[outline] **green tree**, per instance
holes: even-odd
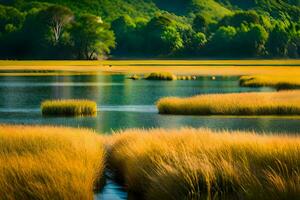
[[[142,31],[146,38],[145,42],[145,46],[146,52],[152,55],[157,55],[164,56],[174,54],[175,52],[183,47],[183,42],[180,34],[178,30],[177,29],[175,22],[168,17],[163,15],[159,16],[158,16],[151,19],[146,26]]]
[[[185,56],[189,56],[194,55],[192,56],[197,56],[204,53],[204,48],[207,42],[207,39],[205,34],[201,32],[195,32],[193,29],[189,28],[181,31],[182,41],[183,39],[183,44],[184,48],[182,54]]]
[[[234,15],[224,17],[221,22],[221,25],[231,26],[238,27],[242,25],[240,24],[258,24],[260,23],[260,19],[258,14],[254,11],[240,11],[233,14]]]
[[[50,28],[51,32],[51,38],[53,42],[53,44],[58,44],[60,38],[63,32],[64,27],[68,24],[70,23],[74,16],[72,12],[69,8],[61,6],[55,5],[51,6],[50,6],[44,10],[41,11],[40,16],[46,23]]]
[[[270,33],[268,42],[267,43],[267,47],[268,51],[271,56],[279,57],[283,57],[287,56],[287,47],[290,39],[289,36],[288,32],[286,32],[284,28],[281,26],[277,24]]]
[[[182,48],[183,48],[183,42],[179,32],[177,31],[175,27],[171,26],[167,26],[163,31],[161,35],[162,45],[163,43],[163,48],[167,54],[171,54],[177,51]]]
[[[266,30],[261,25],[255,24],[253,24],[249,27],[242,25],[241,27],[238,31],[235,39],[235,43],[234,47],[237,55],[246,56],[260,56],[265,54],[265,44],[268,38],[268,34]]]
[[[201,32],[206,33],[207,31],[208,26],[208,22],[207,22],[206,18],[201,15],[196,15],[196,16],[193,21],[192,25],[193,29],[197,32]]]
[[[74,44],[74,49],[76,53],[78,59],[97,59],[102,56],[110,52],[111,48],[115,47],[115,40],[113,32],[109,30],[108,24],[103,23],[100,17],[92,15],[86,14],[79,17],[76,22],[73,26],[71,30],[71,34],[72,40]]]
[[[300,29],[299,31],[296,25],[295,25],[293,29],[290,30],[290,39],[287,47],[288,55],[289,57],[296,58],[300,57]]]
[[[25,19],[24,14],[22,13],[17,9],[12,7],[4,6],[0,5],[0,34],[3,34],[12,32],[17,30],[21,28]]]
[[[113,29],[116,39],[116,48],[113,52],[113,53],[120,54],[128,54],[128,52],[134,53],[136,50],[140,50],[139,48],[143,42],[141,35],[137,33],[138,29],[133,21],[133,19],[127,15],[118,18],[111,23],[112,31]]]
[[[235,28],[231,26],[222,26],[218,28],[218,29],[213,35],[209,42],[208,47],[208,52],[214,56],[219,55],[225,56],[223,55],[231,55],[233,51],[234,48],[233,43],[236,36],[237,32]]]

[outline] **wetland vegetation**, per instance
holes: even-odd
[[[125,184],[129,192],[141,199],[227,199],[256,199],[263,200],[280,199],[287,200],[299,198],[300,154],[300,140],[298,135],[262,135],[254,132],[232,131],[213,131],[209,129],[195,129],[191,128],[171,129],[131,129],[117,132],[112,135],[101,136],[92,131],[65,127],[0,125],[0,163],[0,194],[3,199],[87,199],[93,199],[93,191],[102,186],[104,181],[103,176],[105,166],[114,172],[117,179]]]
[[[97,106],[96,102],[89,100],[71,99],[67,99],[65,100],[47,100],[42,102],[41,105],[41,110],[43,115],[46,116],[93,116],[97,115]]]
[[[200,95],[192,97],[184,98],[172,97],[168,97],[160,99],[157,103],[157,107],[160,114],[169,114],[192,115],[300,115],[300,90],[294,91],[271,92],[262,93],[264,92],[256,93],[243,93],[221,94],[216,94]]]
[[[242,76],[240,79],[240,85],[246,87],[259,87],[268,86],[273,87],[279,90],[290,89],[299,89],[300,87],[300,77],[296,75],[292,76],[285,76],[284,74],[280,76],[256,75],[250,76]]]
[[[175,199],[252,199],[266,200],[281,199],[287,200],[299,198],[300,186],[299,182],[300,174],[300,140],[298,136],[274,135],[258,135],[253,132],[231,132],[225,131],[217,132],[206,129],[183,128],[178,130],[169,130],[159,129],[145,130],[135,129],[118,132],[109,138],[110,146],[108,153],[108,162],[110,166],[118,175],[127,187],[129,191],[141,196],[145,199],[157,200],[162,199],[170,200]]]
[[[103,139],[94,132],[84,129],[66,128],[66,127],[34,126],[0,125],[0,193],[1,199],[6,200],[21,199],[26,200],[39,199],[43,200],[58,199],[77,199],[92,200],[94,195],[94,191],[98,185],[101,185],[105,163],[105,156]]]
[[[143,200],[203,200],[219,199],[254,200],[281,200],[300,199],[300,89],[300,78],[300,18],[300,0],[87,0],[0,0],[0,199],[7,200],[31,199],[48,200],[74,199],[83,200],[128,200],[131,194]],[[106,199],[102,197],[108,187],[112,191]],[[97,104],[101,109],[101,115],[97,116]],[[120,182],[110,185],[114,177]],[[278,91],[287,89],[292,91]]]

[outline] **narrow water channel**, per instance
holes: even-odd
[[[121,185],[114,181],[113,176],[109,170],[106,170],[105,176],[106,178],[106,182],[103,189],[97,193],[95,193],[94,199],[97,200],[126,200],[128,199],[128,195],[125,189]]]

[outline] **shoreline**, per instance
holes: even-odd
[[[80,73],[79,75],[87,75],[111,73],[130,74],[142,74],[154,72],[168,72],[180,75],[200,75],[231,76],[254,75],[273,75],[280,76],[284,75],[289,76],[300,76],[300,60],[209,60],[140,60],[106,60],[102,61],[0,61],[0,76],[47,75],[65,75],[65,73],[71,75],[76,75]],[[49,69],[56,72],[40,72],[43,71],[49,71]],[[26,71],[33,71],[35,70],[39,72],[23,72]],[[11,70],[16,72],[6,72]]]

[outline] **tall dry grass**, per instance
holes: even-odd
[[[299,199],[300,195],[300,140],[299,136],[258,135],[250,132],[216,132],[206,129],[197,129],[186,128],[178,130],[170,130],[156,129],[147,131],[135,129],[117,133],[110,138],[109,163],[128,187],[129,191],[141,195],[139,199],[160,200],[173,200],[178,199],[182,200],[215,199],[243,199],[272,200],[279,199],[284,200]]]
[[[283,76],[285,75],[280,76],[276,76],[258,75],[255,75],[251,76],[242,76],[240,79],[240,85],[246,87],[260,87],[265,86],[274,87],[280,90],[281,89],[295,89],[300,88],[300,77],[296,75],[294,76]]]
[[[42,102],[41,106],[42,114],[45,116],[96,116],[97,114],[97,106],[96,102],[89,100],[71,99],[68,99],[64,100],[47,100]]]
[[[0,200],[30,200],[34,199],[45,200],[92,200],[94,188],[102,177],[104,168],[104,149],[102,139],[91,131],[80,129],[52,127],[26,126],[20,126],[0,125]]]
[[[170,114],[193,115],[300,115],[300,90],[293,91],[269,92],[243,93],[221,94],[214,94],[202,95],[186,98],[169,97],[160,99],[157,103],[157,107],[160,114]]]

